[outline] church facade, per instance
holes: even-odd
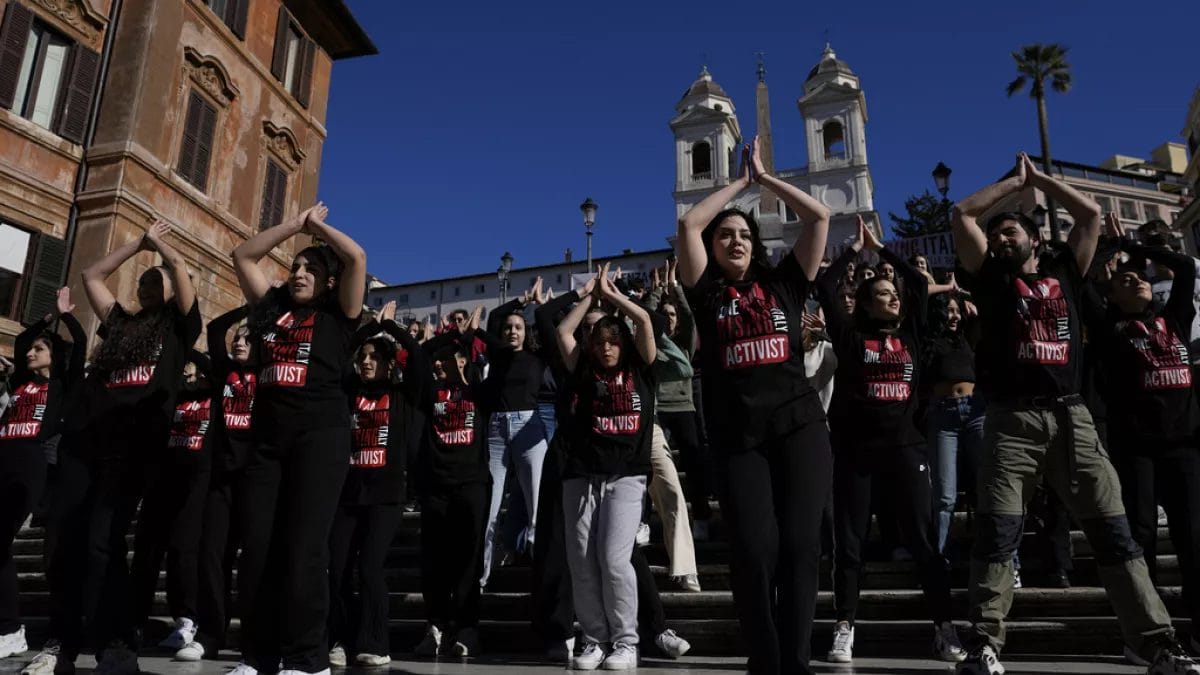
[[[859,214],[879,232],[880,221],[873,202],[873,188],[866,149],[866,104],[859,77],[827,44],[819,62],[811,69],[796,104],[805,124],[808,163],[798,168],[775,168],[765,70],[760,61],[756,94],[756,123],[766,170],[816,197],[833,213],[827,249],[831,255],[841,250],[855,233]],[[677,217],[736,177],[740,167],[739,147],[754,135],[743,136],[734,103],[705,67],[675,106],[676,114],[669,124],[675,139],[676,179],[673,193]],[[772,260],[791,248],[803,222],[772,194],[753,185],[731,204],[755,215]]]

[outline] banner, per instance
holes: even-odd
[[[906,260],[915,255],[923,255],[931,268],[952,269],[956,266],[956,253],[952,232],[944,232],[911,238],[898,239],[886,243],[887,247]]]

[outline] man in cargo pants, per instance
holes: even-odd
[[[1118,478],[1098,439],[1092,418],[1081,396],[1083,360],[1079,300],[1083,279],[1097,248],[1102,216],[1097,204],[1065,184],[1044,174],[1022,153],[1011,176],[968,197],[955,208],[953,223],[957,251],[980,315],[983,334],[976,350],[979,385],[989,402],[982,462],[978,474],[978,523],[970,573],[970,654],[958,668],[959,675],[1003,675],[998,653],[1006,640],[1004,621],[1013,600],[1012,556],[1018,545],[1026,507],[1043,475],[1081,524],[1095,552],[1101,578],[1118,617],[1125,640],[1136,654],[1150,663],[1150,674],[1200,674],[1200,668],[1175,640],[1170,617],[1149,578],[1140,547],[1133,540],[1123,506]],[[992,216],[981,231],[975,219],[1006,196],[1031,187],[1040,190],[1067,209],[1075,223],[1066,244],[1042,241],[1037,227],[1024,213],[1008,212]]]

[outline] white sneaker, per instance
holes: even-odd
[[[441,646],[442,632],[437,626],[430,624],[422,641],[418,644],[414,650],[414,654],[418,656],[438,656]]]
[[[546,657],[553,663],[570,664],[574,654],[575,638],[573,637],[566,640],[553,642],[546,650]]]
[[[356,656],[355,661],[356,665],[363,667],[381,667],[389,665],[392,661],[389,655],[380,655],[361,653]]]
[[[344,647],[340,644],[335,644],[329,653],[328,658],[331,667],[344,668],[347,666],[347,657]]]
[[[177,618],[175,621],[175,629],[165,638],[159,643],[159,647],[172,650],[178,650],[194,640],[198,629],[192,619],[186,618]]]
[[[278,673],[278,675],[331,675],[331,669],[327,668],[313,673],[308,673],[307,671],[303,671],[291,669],[281,669]]]
[[[995,650],[989,645],[984,645],[969,652],[966,659],[958,665],[955,671],[955,675],[1004,675],[1006,671],[1004,667],[999,661]]]
[[[695,520],[692,524],[693,539],[697,542],[705,542],[709,540],[709,522],[706,520]]]
[[[17,631],[8,634],[0,635],[0,658],[5,658],[23,653],[29,650],[25,635],[25,631],[24,626],[20,626]]]
[[[56,647],[51,651],[43,651],[38,653],[31,662],[21,671],[21,675],[54,675],[57,667],[59,655]]]
[[[241,662],[226,675],[258,675],[258,671],[253,667],[243,662]]]
[[[827,661],[833,663],[848,663],[852,662],[852,655],[854,642],[855,630],[848,622],[843,621],[836,624],[833,639],[833,643],[831,648],[827,654]]]
[[[1129,663],[1136,666],[1145,667],[1150,667],[1150,662],[1140,656],[1130,647],[1126,645],[1123,650],[1123,658]]]
[[[1148,668],[1147,675],[1200,675],[1200,663],[1187,654],[1179,643],[1173,641],[1160,648],[1157,653],[1152,664]]]
[[[614,645],[612,652],[604,659],[602,666],[604,670],[633,670],[637,668],[638,662],[638,650],[636,646],[623,642],[619,642]]]
[[[1013,570],[1013,582],[1014,580],[1013,589],[1020,589],[1023,587],[1019,569],[1015,568]]]
[[[946,621],[935,627],[933,646],[933,654],[940,660],[945,662],[958,663],[964,661],[967,655],[965,650],[962,646],[955,628],[951,622]]]
[[[1157,506],[1157,526],[1162,527],[1168,526],[1168,518],[1164,508],[1161,506]]]
[[[685,640],[677,635],[674,630],[669,629],[656,636],[655,643],[659,650],[665,655],[671,658],[679,658],[686,654],[690,649],[691,645]]]
[[[592,642],[588,642],[584,646],[580,655],[573,657],[571,661],[571,669],[578,670],[595,670],[604,662],[606,655],[604,648],[599,644]]]
[[[683,576],[674,577],[674,580],[684,591],[698,593],[702,591],[697,574],[688,574]]]
[[[650,541],[650,529],[649,525],[645,523],[641,523],[637,529],[635,541],[637,546],[641,546],[643,547],[649,545]]]
[[[137,654],[128,648],[122,647],[112,647],[104,649],[102,656],[98,661],[94,671],[95,675],[137,675],[139,668]]]
[[[480,648],[478,629],[471,627],[460,629],[455,637],[455,641],[450,650],[450,655],[460,657],[479,656]]]
[[[175,653],[175,660],[183,662],[196,662],[201,660],[205,653],[205,649],[201,643],[193,640]]]

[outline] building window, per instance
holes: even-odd
[[[382,306],[383,302],[383,301],[382,297],[376,296],[373,300],[373,305],[378,308]]]
[[[44,128],[54,132],[75,143],[82,143],[91,109],[91,105],[98,64],[98,54],[84,48],[37,20],[33,12],[19,3],[10,1],[7,5],[0,31],[0,105]]]
[[[208,6],[239,39],[244,39],[247,19],[247,11],[250,0],[204,0]]]
[[[475,287],[475,294],[482,294],[486,292],[486,288],[485,284],[477,284]]]
[[[784,204],[785,218],[786,222],[793,222],[798,220],[798,216],[791,208]]]
[[[303,107],[308,107],[310,101],[312,73],[315,54],[315,43],[306,36],[298,24],[285,7],[280,6],[271,71],[274,76],[297,100]]]
[[[700,179],[706,179],[711,178],[712,168],[712,152],[710,143],[702,141],[693,145],[691,149],[692,177]]]
[[[20,303],[20,293],[26,272],[32,235],[28,232],[5,224],[0,224],[0,316],[19,320],[17,314]]]
[[[430,293],[430,299],[434,301],[437,297],[437,291],[433,289]]]
[[[259,225],[260,229],[266,229],[282,222],[286,197],[288,175],[278,163],[272,159],[268,159],[266,168]]]
[[[843,125],[836,120],[828,122],[824,125],[822,133],[823,137],[824,153],[825,160],[835,160],[846,159],[846,154],[844,130]]]
[[[1109,213],[1113,212],[1113,203],[1111,198],[1103,195],[1094,195],[1095,200],[1101,209],[1102,213]]]
[[[194,89],[189,95],[177,172],[183,178],[201,191],[206,190],[210,162],[212,154],[217,112],[216,108]]]
[[[1119,215],[1122,220],[1139,220],[1139,216],[1136,202],[1122,199],[1118,201],[1120,212],[1119,210]]]
[[[1161,219],[1160,210],[1158,205],[1145,203],[1142,205],[1144,217],[1146,221]]]
[[[64,240],[44,234],[38,234],[4,223],[0,223],[0,316],[32,324],[54,309],[56,294],[66,270],[67,247]]]
[[[563,282],[563,275],[560,273],[556,275],[556,284],[560,284],[560,286]]]
[[[461,287],[457,286],[455,286],[453,294],[455,298],[460,297],[461,293]]]
[[[405,293],[399,295],[397,299],[397,303],[401,305],[407,305],[409,301],[409,294]]]

